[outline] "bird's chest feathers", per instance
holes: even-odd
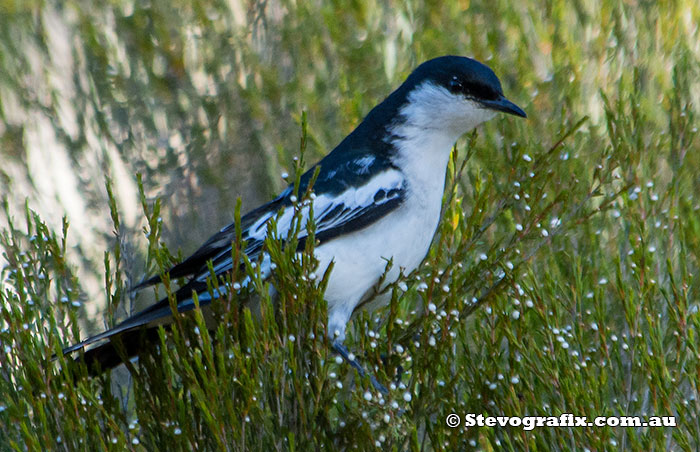
[[[405,176],[408,187],[408,196],[406,203],[412,209],[419,207],[437,221],[441,207],[444,190],[446,170],[451,150],[456,140],[452,135],[441,133],[430,133],[423,130],[414,131],[410,129],[402,131],[403,137],[394,143],[397,150],[394,161]]]
[[[395,259],[402,257],[407,262],[396,262],[396,264],[407,267],[411,270],[421,262],[427,252],[438,224],[444,191],[446,168],[455,138],[441,134],[429,134],[424,133],[409,134],[394,143],[397,151],[394,162],[405,176],[407,188],[407,196],[400,209],[401,213],[397,217],[401,218],[399,229],[394,233],[397,249],[393,250]]]

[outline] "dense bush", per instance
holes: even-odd
[[[697,136],[700,6],[692,1],[669,2],[430,2],[423,4],[388,2],[138,2],[115,0],[106,4],[72,0],[61,2],[0,2],[0,190],[4,198],[2,290],[0,294],[0,450],[233,450],[696,450],[700,445],[699,267],[700,238],[700,155]],[[88,378],[83,367],[53,353],[164,295],[149,290],[136,297],[127,289],[187,253],[238,214],[270,198],[286,183],[279,177],[323,156],[421,61],[442,54],[465,54],[487,62],[503,80],[505,93],[528,112],[527,122],[500,117],[458,142],[449,165],[442,223],[425,264],[393,286],[391,306],[353,319],[346,343],[391,391],[385,397],[332,354],[325,339],[325,306],[309,249],[299,258],[277,240],[268,243],[279,264],[272,281],[262,282],[248,266],[263,299],[271,282],[283,294],[276,309],[268,299],[258,321],[233,298],[216,305],[221,327],[208,332],[199,313],[182,317],[138,363],[97,378]],[[524,428],[516,427],[449,428],[444,421],[449,413],[494,415],[675,416],[677,427]]]

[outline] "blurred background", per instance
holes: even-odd
[[[58,232],[65,216],[69,222],[67,259],[78,270],[82,317],[101,323],[105,300],[104,253],[115,246],[121,249],[127,285],[144,277],[147,244],[137,182],[140,173],[148,202],[162,198],[163,239],[171,250],[189,254],[210,235],[232,220],[237,197],[245,211],[269,199],[286,185],[280,175],[291,170],[299,150],[302,111],[308,114],[309,136],[306,161],[313,162],[327,153],[422,61],[447,53],[473,57],[491,66],[503,82],[505,94],[529,114],[526,122],[500,116],[478,130],[460,188],[459,211],[450,218],[482,233],[470,249],[469,262],[491,259],[500,248],[524,257],[515,284],[474,317],[464,346],[471,354],[461,375],[466,380],[455,398],[513,414],[546,404],[579,414],[679,412],[684,427],[667,434],[647,429],[636,443],[624,431],[568,432],[596,451],[626,446],[645,451],[664,444],[671,450],[696,450],[698,443],[700,356],[697,351],[700,233],[700,154],[697,133],[700,98],[700,4],[694,0],[660,1],[570,0],[526,1],[224,0],[164,1],[0,0],[0,195],[7,203],[0,220],[3,228],[11,217],[21,230],[27,204]],[[105,183],[111,179],[122,224],[115,237]],[[503,438],[484,433],[478,442],[496,447]],[[499,213],[491,228],[479,214]],[[556,450],[572,446],[564,436]],[[452,292],[455,297],[471,298],[471,292]],[[530,437],[514,437],[520,448]],[[523,385],[514,393],[508,383]]]
[[[123,242],[138,254],[145,242],[139,239],[142,223],[135,175],[142,174],[147,198],[163,197],[164,239],[173,248],[188,253],[231,219],[236,198],[241,197],[244,211],[267,200],[285,185],[279,173],[288,170],[298,150],[301,111],[307,111],[312,139],[308,158],[311,162],[327,153],[422,60],[445,54],[467,55],[488,63],[502,79],[507,95],[529,112],[528,123],[508,122],[508,127],[528,131],[525,140],[547,144],[571,119],[590,114],[589,127],[605,126],[601,93],[616,99],[621,83],[639,83],[649,116],[659,115],[658,124],[664,124],[674,66],[681,59],[696,69],[698,9],[694,2],[630,3],[580,1],[529,3],[452,1],[448,2],[338,1],[212,1],[138,2],[117,0],[98,5],[87,1],[0,1],[0,195],[8,200],[10,214],[22,219],[25,202],[56,229],[65,215],[70,223],[71,262],[81,268],[81,282],[92,314],[100,310],[104,250],[114,239],[106,200],[105,179],[111,178],[122,217]],[[487,171],[500,168],[498,152],[489,149],[475,158]],[[127,263],[137,280],[143,273],[138,257]],[[696,106],[700,90],[689,89]],[[697,88],[696,77],[686,81]]]
[[[532,35],[533,56],[512,50],[518,39],[498,10],[456,2],[417,5],[388,2],[328,2],[246,1],[146,2],[116,1],[98,6],[92,2],[20,2],[0,1],[0,154],[2,158],[0,194],[8,200],[10,214],[22,219],[25,202],[58,230],[65,215],[70,223],[71,262],[81,268],[81,282],[91,315],[100,310],[104,250],[113,240],[105,187],[106,178],[112,179],[122,219],[123,245],[142,252],[145,241],[138,239],[142,222],[135,175],[142,174],[147,196],[164,198],[163,218],[165,242],[188,253],[232,218],[236,198],[241,197],[244,211],[269,199],[285,185],[280,176],[298,152],[301,112],[308,113],[312,140],[307,160],[313,161],[327,153],[418,64],[428,58],[450,53],[473,56],[494,66],[513,98],[527,106],[536,94],[536,85],[555,76],[548,48],[536,49],[537,39]],[[140,270],[137,257],[131,263],[136,279]],[[503,50],[503,55],[493,55],[493,46]],[[515,67],[528,68],[522,75]]]

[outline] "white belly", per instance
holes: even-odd
[[[427,254],[439,221],[445,182],[445,175],[451,150],[459,134],[446,134],[441,130],[432,131],[408,126],[393,130],[401,139],[393,143],[398,149],[394,163],[400,168],[407,183],[407,196],[400,207],[375,223],[355,233],[339,237],[318,247],[315,252],[319,260],[319,272],[325,271],[330,262],[334,262],[325,295],[328,305],[328,333],[332,337],[337,333],[340,339],[344,339],[346,325],[355,308],[375,286],[385,271],[387,262],[393,259],[393,264],[385,280],[387,284],[396,281],[402,269],[405,274],[417,268]]]
[[[406,274],[417,268],[427,254],[439,220],[443,190],[441,186],[439,192],[430,197],[410,195],[399,208],[375,223],[357,232],[337,238],[318,247],[315,252],[319,262],[319,272],[324,272],[332,260],[334,264],[325,294],[329,313],[328,332],[331,337],[338,335],[341,340],[345,337],[345,326],[357,305],[373,290],[386,270],[387,263],[392,259],[392,266],[387,275],[385,283],[393,283],[402,271]]]

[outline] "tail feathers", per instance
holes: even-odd
[[[89,345],[102,340],[110,338],[117,335],[121,336],[132,330],[139,329],[152,329],[160,324],[166,325],[170,323],[170,319],[172,312],[166,298],[155,305],[136,314],[110,329],[99,334],[90,337],[78,343],[65,348],[61,351],[66,355],[84,348]]]
[[[147,311],[143,311],[124,321],[113,328],[84,340],[78,343],[63,349],[63,355],[67,355],[82,349],[94,343],[108,339],[110,341],[85,351],[84,360],[92,376],[98,373],[96,369],[103,371],[115,367],[123,362],[122,356],[129,359],[137,355],[149,342],[157,340],[157,333],[158,325],[168,325],[168,317],[171,313],[170,305]],[[121,349],[123,354],[117,353]]]
[[[157,309],[151,310],[145,310],[127,319],[121,323],[110,329],[94,336],[88,338],[78,343],[63,349],[63,355],[71,353],[101,340],[106,339],[143,326],[149,328],[158,324],[168,324],[169,322],[163,319],[171,315],[171,311],[169,306],[161,306]]]
[[[75,359],[82,360],[86,365],[90,375],[95,375],[115,367],[129,359],[135,357],[141,352],[150,344],[158,340],[158,327],[153,327],[149,328],[137,328],[121,332],[116,336],[112,336],[108,342],[89,349],[80,357]]]
[[[132,316],[109,330],[88,338],[78,343],[63,349],[64,356],[82,349],[91,344],[108,339],[107,343],[91,348],[84,353],[85,361],[91,372],[95,364],[100,364],[100,368],[104,370],[114,367],[124,361],[117,352],[123,345],[123,356],[130,358],[138,354],[148,342],[157,340],[157,326],[162,325],[167,327],[172,321],[172,310],[168,298],[163,298],[157,303]],[[176,294],[178,301],[177,308],[179,312],[186,312],[196,308],[192,296],[193,287],[188,285],[178,290]],[[199,294],[200,306],[207,306],[212,302],[212,296],[207,291]],[[225,289],[219,289],[216,296],[225,293]]]
[[[104,332],[88,338],[78,343],[71,346],[67,347],[62,350],[63,354],[66,355],[76,351],[84,348],[89,345],[104,339],[106,339],[124,332],[134,328],[139,325],[118,325],[111,329]]]

